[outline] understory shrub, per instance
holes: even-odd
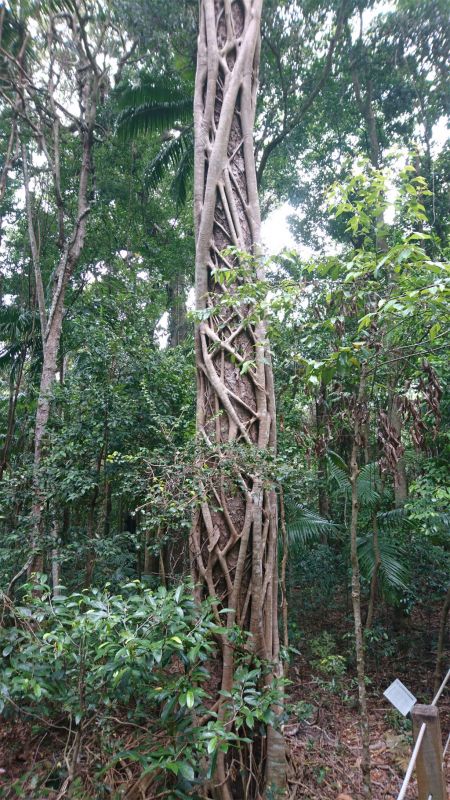
[[[4,658],[0,672],[0,710],[5,719],[30,719],[42,732],[56,726],[65,735],[65,767],[61,770],[61,755],[55,754],[54,764],[36,788],[42,797],[48,788],[70,781],[77,797],[117,797],[117,788],[131,776],[147,776],[156,793],[169,789],[168,797],[195,797],[195,786],[208,778],[214,768],[217,752],[238,744],[258,722],[273,722],[272,707],[277,698],[278,686],[261,688],[264,666],[252,659],[243,647],[234,690],[227,695],[225,713],[219,721],[208,694],[217,636],[224,636],[224,630],[216,624],[210,603],[196,604],[190,584],[169,591],[160,586],[155,592],[137,581],[120,586],[120,593],[97,589],[52,597],[43,577],[39,592],[30,593],[19,607],[3,598],[3,624],[0,630],[0,649]],[[232,732],[226,722],[232,718],[234,723]]]

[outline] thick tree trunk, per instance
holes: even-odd
[[[275,451],[276,441],[274,391],[265,322],[251,316],[252,309],[236,297],[244,284],[264,277],[259,266],[260,216],[253,146],[253,128],[256,98],[262,0],[201,0],[196,85],[194,105],[195,125],[194,208],[196,231],[196,304],[203,317],[196,330],[197,386],[197,430],[207,453],[203,463],[210,468],[205,477],[203,500],[195,516],[190,543],[194,580],[213,601],[216,614],[222,607],[230,610],[219,618],[231,629],[236,624],[251,635],[247,644],[257,657],[272,663],[272,675],[280,675],[278,626],[277,539],[277,497],[264,476],[262,453]],[[241,748],[241,771],[230,770],[230,756],[218,753],[215,794],[221,800],[253,798],[285,784],[284,748],[281,735],[268,725],[267,736],[254,733],[253,748]],[[222,640],[222,663],[221,690],[231,691],[234,677],[234,648],[226,635]],[[229,246],[252,255],[241,272],[240,257],[222,253]],[[225,286],[220,278],[220,269],[237,270],[234,286]],[[219,714],[225,719],[224,703]]]

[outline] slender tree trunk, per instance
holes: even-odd
[[[203,500],[195,515],[190,544],[194,580],[212,600],[217,617],[230,629],[236,624],[251,635],[249,646],[257,657],[272,664],[272,676],[281,675],[278,638],[277,523],[276,495],[263,475],[263,465],[258,453],[274,452],[276,445],[274,390],[265,322],[251,317],[251,309],[235,297],[243,283],[264,277],[258,263],[260,237],[260,216],[253,146],[253,127],[256,101],[262,0],[201,0],[194,113],[195,127],[194,206],[196,233],[196,307],[202,319],[196,330],[197,390],[197,430],[207,452],[202,464],[211,468],[203,482]],[[218,753],[214,793],[221,800],[256,798],[268,791],[282,789],[285,783],[284,739],[269,725],[264,737],[255,731],[252,747],[240,747],[241,771],[231,770],[230,754]],[[230,691],[234,683],[235,651],[227,635],[221,639],[222,657],[221,690]],[[231,246],[254,256],[242,266],[238,256],[222,253]],[[220,270],[237,270],[235,284],[226,286],[221,278]],[[222,700],[218,716],[225,720],[225,704]],[[225,617],[217,615],[221,607],[229,609]]]
[[[41,487],[40,474],[44,439],[50,414],[51,396],[58,365],[58,354],[64,314],[66,289],[84,244],[89,206],[87,202],[88,181],[91,165],[92,130],[87,130],[84,135],[84,142],[79,184],[78,213],[71,236],[66,242],[56,272],[51,308],[47,317],[38,254],[34,238],[31,205],[27,202],[31,249],[35,267],[36,281],[43,339],[43,361],[36,415],[34,451],[34,497],[32,507],[33,530],[32,537],[33,556],[28,573],[43,571],[42,532],[42,513],[44,501]]]
[[[355,417],[353,440],[350,460],[351,508],[350,536],[352,577],[352,600],[355,636],[357,673],[360,713],[360,720],[362,743],[362,752],[361,767],[363,779],[363,796],[370,799],[372,795],[370,769],[370,737],[365,679],[365,654],[363,630],[361,615],[361,598],[360,571],[358,555],[357,542],[359,507],[357,482],[359,474],[358,453],[363,441],[362,436],[366,414],[366,392],[364,371],[362,372],[356,406],[354,413]]]
[[[365,626],[367,630],[371,629],[373,623],[378,583],[378,576],[381,564],[381,558],[379,546],[378,532],[378,525],[377,510],[375,510],[372,520],[372,539],[374,555],[374,568],[371,579],[369,602]]]
[[[318,486],[318,500],[319,512],[322,517],[329,518],[330,514],[330,504],[327,483],[326,437],[327,418],[326,395],[326,386],[322,380],[319,395],[316,401],[316,440],[317,462]],[[322,541],[326,541],[326,536],[322,535]]]
[[[447,622],[450,609],[450,586],[449,586],[444,604],[441,612],[439,633],[434,681],[434,692],[436,693],[439,687],[442,677],[442,670],[444,661],[445,649],[445,641],[447,626]]]
[[[55,513],[52,532],[52,540],[51,563],[52,587],[53,595],[56,596],[60,593],[59,589],[60,581],[60,569],[59,546],[59,527],[57,518]]]
[[[159,566],[159,558],[156,557],[153,550],[151,546],[152,536],[152,531],[147,530],[145,534],[144,559],[144,566],[143,571],[144,575],[150,577],[154,578],[158,574]]]
[[[8,412],[7,430],[5,440],[0,459],[0,480],[2,480],[4,471],[7,465],[10,450],[13,438],[15,426],[15,420],[17,404],[22,380],[27,349],[25,346],[19,358],[19,362],[17,372],[15,379],[11,378]]]
[[[169,331],[169,346],[174,347],[178,345],[186,339],[188,327],[187,320],[186,297],[185,278],[182,274],[174,276],[168,286]]]
[[[398,509],[404,506],[408,498],[408,484],[407,479],[405,458],[402,454],[398,459],[394,472],[394,491],[395,505]],[[395,392],[392,390],[390,398],[389,420],[396,435],[399,441],[401,440],[402,426],[402,419],[398,409],[398,398]]]
[[[88,513],[87,528],[87,537],[88,543],[86,555],[86,561],[84,587],[89,589],[92,584],[96,558],[96,553],[94,544],[95,532],[96,509],[99,490],[97,485],[93,491]]]
[[[287,580],[287,568],[289,548],[286,523],[286,517],[284,499],[284,492],[282,488],[280,490],[280,522],[282,533],[282,547],[283,545],[281,568],[280,583],[282,616],[283,644],[286,649],[289,645],[288,622]]]
[[[51,395],[57,369],[57,360],[64,314],[66,290],[83,248],[89,211],[88,190],[92,166],[91,156],[101,76],[91,49],[87,44],[85,27],[88,17],[81,17],[76,3],[73,16],[64,16],[71,36],[72,51],[77,60],[77,83],[80,111],[76,124],[81,151],[78,172],[78,193],[76,213],[70,221],[62,189],[60,164],[61,152],[59,106],[55,99],[54,57],[61,43],[56,43],[53,20],[49,19],[47,44],[49,54],[43,106],[35,104],[33,94],[28,91],[36,76],[27,73],[23,46],[19,59],[15,61],[17,68],[10,81],[17,98],[17,111],[21,120],[18,138],[21,151],[26,210],[30,247],[34,270],[42,339],[43,361],[36,415],[34,451],[31,550],[28,573],[42,571],[44,560],[42,533],[42,514],[45,501],[42,489],[41,469],[44,443],[50,412]],[[41,266],[39,237],[36,236],[32,194],[30,188],[28,153],[26,141],[31,139],[46,158],[53,185],[53,200],[56,208],[57,240],[60,256],[55,266],[49,307],[47,310]]]

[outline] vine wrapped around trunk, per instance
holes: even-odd
[[[266,679],[269,684],[274,674],[280,675],[277,609],[277,513],[275,492],[263,475],[264,454],[276,451],[276,422],[272,370],[264,321],[250,317],[251,307],[239,299],[240,288],[247,282],[263,278],[258,262],[260,235],[260,217],[253,144],[253,129],[257,88],[262,0],[201,0],[194,109],[195,121],[194,209],[196,229],[196,303],[200,320],[196,330],[197,385],[197,429],[208,450],[203,496],[194,520],[191,538],[191,554],[194,577],[204,594],[212,598],[215,610],[225,609],[228,630],[236,625],[249,634],[249,647],[257,658],[273,665]],[[241,751],[236,770],[232,755],[218,754],[214,796],[222,799],[260,797],[266,787],[281,787],[285,779],[283,737],[269,725],[265,736],[257,736],[248,752]],[[228,636],[222,640],[222,669],[220,689],[229,693],[233,684],[236,656]],[[239,277],[238,256],[223,254],[227,247],[252,255],[247,262],[256,266]],[[229,465],[232,449],[248,451],[251,468],[245,468],[245,459],[237,457],[231,470],[221,470],[222,459]],[[220,269],[236,271],[235,285],[225,287],[220,278]]]

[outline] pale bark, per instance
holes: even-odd
[[[248,471],[236,461],[231,473],[220,475],[221,461],[233,459],[232,446],[247,446],[250,459],[258,452],[275,451],[276,442],[274,390],[265,322],[249,319],[250,308],[231,299],[242,283],[264,277],[260,266],[255,266],[250,276],[238,278],[236,286],[224,287],[214,270],[238,265],[238,257],[225,256],[222,249],[233,246],[258,258],[260,239],[260,215],[253,146],[253,126],[255,113],[262,0],[201,0],[194,113],[195,127],[194,210],[196,233],[196,309],[211,309],[207,318],[199,323],[196,330],[197,385],[197,431],[209,453],[205,462],[214,469],[214,478],[205,478],[203,500],[195,515],[190,544],[194,581],[212,598],[216,615],[221,607],[229,609],[224,621],[230,630],[235,623],[250,633],[249,646],[257,656],[273,664],[273,674],[280,675],[277,614],[278,602],[277,563],[277,511],[275,494],[256,465]],[[284,747],[281,735],[269,726],[266,738],[254,733],[253,746],[240,749],[241,771],[230,770],[230,755],[218,754],[214,795],[221,800],[256,798],[271,787],[276,789],[285,785]],[[234,650],[227,636],[222,637],[222,690],[231,691],[234,674]],[[225,709],[221,701],[218,715],[224,719]]]
[[[50,412],[51,396],[57,370],[57,362],[65,308],[66,291],[83,248],[89,211],[88,193],[91,170],[91,156],[99,90],[100,77],[86,42],[84,28],[85,21],[74,17],[68,26],[72,40],[71,44],[78,57],[80,116],[76,119],[70,114],[78,129],[81,151],[78,175],[78,198],[76,214],[71,220],[66,207],[61,186],[60,163],[60,122],[58,116],[59,106],[54,96],[55,87],[53,37],[53,20],[49,25],[49,56],[48,79],[45,91],[48,102],[46,116],[41,118],[40,106],[34,104],[34,84],[23,63],[9,59],[17,68],[17,79],[11,78],[12,87],[20,101],[18,107],[22,128],[28,127],[37,145],[44,153],[52,176],[58,228],[58,245],[62,253],[54,271],[49,310],[47,306],[41,268],[39,239],[36,233],[29,173],[29,158],[24,139],[24,131],[20,130],[26,209],[30,247],[34,271],[42,339],[43,359],[35,423],[32,517],[32,553],[28,573],[44,571],[44,557],[42,542],[43,509],[45,500],[42,492],[40,475],[44,443]],[[49,116],[51,118],[50,137],[47,142]]]

